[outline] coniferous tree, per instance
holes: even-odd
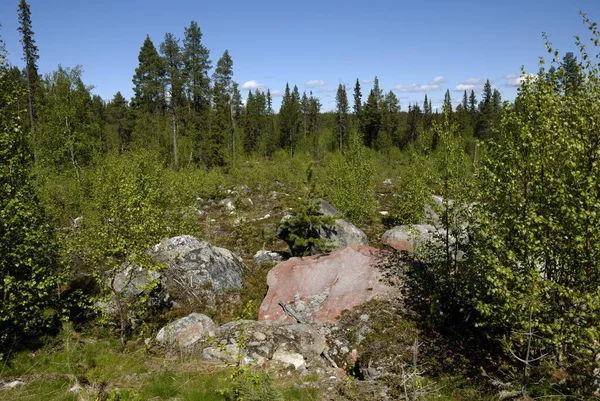
[[[479,105],[479,116],[476,128],[476,134],[479,139],[488,140],[492,135],[492,129],[494,117],[493,92],[489,80],[486,81],[482,95],[482,100]]]
[[[206,146],[206,142],[210,126],[211,97],[209,71],[212,64],[209,57],[211,52],[202,44],[202,33],[197,23],[192,21],[189,27],[185,28],[182,56],[183,60],[183,73],[184,85],[187,101],[187,105],[185,118],[188,129],[194,142],[194,146],[197,151],[202,143],[203,150]],[[196,151],[193,159],[200,161],[201,152]]]
[[[349,117],[348,115],[349,107],[345,85],[340,83],[337,90],[336,97],[336,118],[337,134],[339,147],[339,151],[342,152],[343,150],[343,144],[347,142],[347,140],[349,133]]]
[[[227,50],[226,49],[222,56],[218,61],[213,77],[214,86],[213,89],[213,100],[214,120],[211,124],[211,129],[210,136],[207,147],[207,161],[210,166],[221,166],[225,164],[225,157],[226,151],[224,147],[230,137],[231,138],[232,162],[233,162],[235,146],[235,125],[233,107],[233,62]]]
[[[179,169],[178,148],[178,134],[177,130],[178,122],[178,111],[184,100],[182,71],[183,69],[183,63],[181,49],[179,43],[179,39],[176,39],[172,33],[166,33],[164,41],[161,43],[160,48],[163,58],[165,67],[165,81],[169,98],[168,105],[171,116],[171,128],[173,148],[173,159],[175,171]]]
[[[449,116],[451,116],[453,111],[452,105],[450,92],[448,88],[445,94],[443,106],[442,108],[443,112],[447,112]]]
[[[378,137],[377,148],[382,151],[385,152],[389,151],[395,141],[395,136],[399,125],[398,116],[400,109],[399,101],[396,95],[390,90],[385,96],[382,105],[383,105],[381,125]]]
[[[304,139],[304,143],[306,144],[308,132],[308,125],[309,103],[309,99],[304,90],[301,100],[301,107],[302,123],[302,127]]]
[[[558,68],[559,74],[558,78],[560,85],[565,93],[569,93],[577,90],[582,84],[581,72],[582,68],[578,62],[576,56],[571,52],[567,52],[563,58]]]
[[[154,115],[164,110],[166,102],[163,82],[165,74],[164,64],[148,34],[139,53],[138,59],[139,64],[135,71],[133,79],[134,89],[133,87],[134,95],[132,101],[132,106],[137,110],[142,110]]]
[[[420,138],[422,123],[421,109],[417,103],[413,105],[409,105],[408,113],[407,118],[407,134],[408,144],[414,147],[419,139]]]
[[[363,123],[364,131],[363,136],[365,145],[369,147],[374,147],[377,140],[381,122],[381,110],[380,108],[383,96],[379,85],[378,78],[375,76],[373,87],[370,92],[363,109]]]
[[[286,85],[279,114],[280,143],[282,148],[287,149],[292,156],[297,146],[297,136],[301,122],[301,108],[298,89],[295,85],[293,91],[291,91],[288,83]]]
[[[129,111],[129,106],[127,101],[120,92],[117,92],[111,101],[106,106],[106,117],[108,125],[113,127],[116,131],[117,141],[117,149],[122,153],[127,148],[131,140],[131,131],[130,122],[128,117]]]
[[[474,90],[471,90],[471,92],[469,96],[469,103],[468,110],[472,117],[474,119],[477,112],[477,105],[476,98]]]
[[[275,124],[275,114],[273,108],[273,103],[272,96],[268,88],[266,96],[266,121],[265,150],[265,156],[269,156],[272,155],[276,148],[277,142],[277,132]]]
[[[362,96],[360,83],[358,77],[354,89],[353,100],[354,98],[353,111],[356,130],[362,135],[362,126],[361,122],[362,114]]]
[[[24,0],[20,0],[18,11],[19,26],[18,30],[21,34],[21,42],[23,50],[23,59],[25,62],[25,73],[27,82],[28,104],[29,119],[31,132],[31,139],[33,143],[33,153],[34,159],[37,165],[37,153],[38,155],[37,136],[35,130],[36,111],[35,108],[35,95],[39,80],[37,61],[39,59],[38,50],[33,36],[30,5]]]

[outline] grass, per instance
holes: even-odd
[[[227,367],[222,364],[201,360],[199,356],[165,355],[148,350],[141,341],[132,341],[124,349],[117,340],[86,338],[67,325],[60,335],[38,350],[24,350],[17,353],[7,362],[0,366],[0,383],[21,380],[26,384],[10,389],[0,387],[0,399],[4,401],[20,400],[67,401],[105,400],[110,401],[174,400],[205,401],[223,401],[227,399],[220,391],[229,387],[230,373]],[[295,389],[293,380],[286,379],[276,385],[282,389],[285,400],[309,401],[317,399],[317,391],[313,389]],[[80,388],[79,392],[69,391],[76,386]]]

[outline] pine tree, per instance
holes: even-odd
[[[343,144],[347,142],[349,131],[349,120],[348,111],[349,107],[348,102],[346,89],[344,85],[340,83],[337,90],[336,99],[336,120],[337,132],[339,147],[339,151],[342,152],[343,150]]]
[[[35,130],[36,113],[35,106],[35,100],[36,90],[39,80],[37,61],[39,59],[38,50],[33,36],[30,7],[25,0],[20,0],[18,11],[19,26],[18,30],[21,34],[21,42],[23,49],[23,59],[26,63],[25,72],[27,81],[28,103],[28,107],[31,133],[31,137],[33,144],[33,152],[34,159],[37,165],[38,153],[37,138]]]

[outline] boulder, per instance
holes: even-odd
[[[256,267],[268,264],[275,264],[280,262],[284,260],[285,256],[283,253],[279,252],[264,250],[259,250],[253,257],[253,265]]]
[[[217,360],[231,362],[239,360],[246,364],[264,365],[268,364],[273,367],[288,368],[295,370],[317,368],[323,369],[328,367],[328,363],[321,355],[326,348],[326,339],[316,328],[309,325],[287,322],[240,320],[224,324],[216,329],[214,337],[207,341],[202,353],[204,359]]]
[[[241,258],[226,249],[213,246],[205,241],[200,241],[192,236],[180,236],[164,239],[150,251],[154,261],[165,263],[169,266],[161,271],[163,288],[167,290],[175,299],[175,293],[182,293],[186,296],[196,297],[207,289],[219,291],[229,289],[240,289],[242,284],[242,275],[245,267]]]
[[[382,239],[383,244],[400,251],[413,252],[420,246],[424,246],[427,242],[432,240],[436,232],[436,227],[429,225],[404,225],[400,226],[397,226],[385,232]]]
[[[198,313],[193,313],[189,315],[173,322],[162,328],[158,333],[155,340],[162,345],[177,345],[181,348],[187,348],[195,346],[201,340],[206,337],[213,336],[216,328],[214,322],[206,315]]]
[[[159,272],[149,270],[133,264],[124,263],[115,275],[111,287],[115,292],[126,298],[134,298],[139,296],[146,292],[148,292],[153,283],[160,279],[161,275]]]
[[[294,321],[291,317],[284,312],[280,302],[292,309],[303,322],[335,322],[343,310],[352,308],[368,300],[388,293],[394,288],[382,281],[383,275],[378,267],[387,252],[366,246],[343,248],[329,254],[298,258],[292,258],[275,266],[267,275],[268,292],[260,307],[258,320]]]
[[[333,249],[337,249],[349,246],[353,246],[368,245],[368,239],[365,233],[357,227],[348,219],[342,216],[341,212],[324,200],[318,200],[319,204],[319,212],[323,215],[327,216],[338,217],[332,226],[325,226],[320,228],[318,233],[319,237],[328,240],[327,245]],[[294,216],[291,213],[283,217],[276,232],[276,236],[290,245],[291,242],[290,233],[281,226],[282,222]],[[318,247],[314,247],[310,253],[314,255],[323,252]]]
[[[334,221],[334,225],[330,227],[322,227],[319,231],[321,237],[330,240],[331,246],[336,249],[351,246],[365,246],[369,244],[366,234],[352,223],[347,217],[340,217],[343,214],[326,201],[322,200],[320,202],[320,211],[323,215],[330,216],[339,217]]]

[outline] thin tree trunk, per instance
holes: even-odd
[[[174,161],[175,171],[178,171],[179,168],[178,157],[177,134],[176,117],[175,105],[171,105],[172,117],[172,129],[173,141]]]

